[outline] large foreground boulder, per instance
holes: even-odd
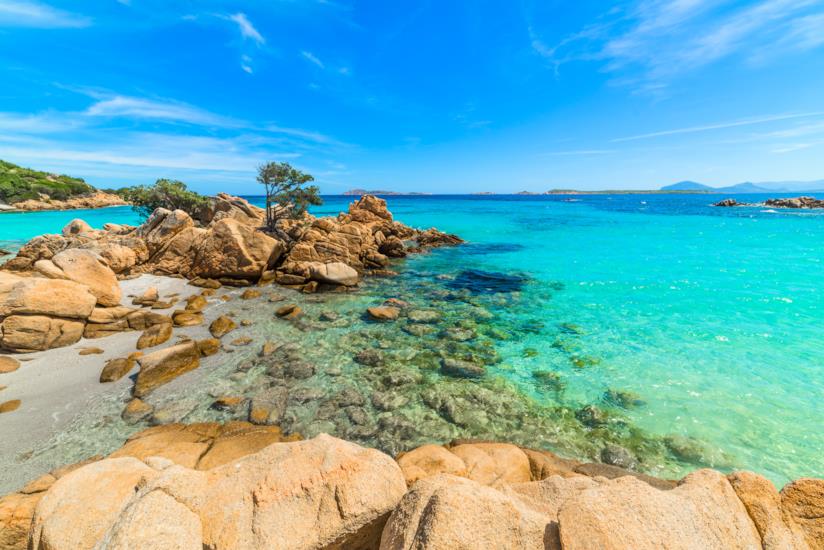
[[[384,530],[381,540],[381,550],[439,549],[470,550],[485,548],[544,548],[547,530],[551,520],[549,516],[531,507],[518,498],[470,480],[449,475],[439,475],[417,482],[405,496],[393,513]]]
[[[121,298],[121,291],[115,273],[102,261],[100,256],[94,252],[82,249],[70,249],[59,252],[50,260],[62,273],[65,278],[87,286],[92,294],[97,298],[98,305],[106,307],[119,306]]]
[[[116,520],[133,497],[139,484],[157,476],[157,472],[139,460],[127,457],[103,460],[82,467],[54,483],[37,505],[33,518],[30,539],[30,547],[36,549],[92,549],[103,537],[111,525]]]
[[[332,548],[376,548],[386,519],[407,490],[401,472],[392,459],[382,453],[324,435],[307,441],[272,444],[256,453],[203,472],[173,465],[168,459],[148,458],[151,467],[133,458],[109,458],[79,469],[54,484],[37,506],[31,532],[32,547],[52,550],[106,548],[208,548],[216,550],[251,548],[311,549]]]
[[[609,550],[630,549],[639,550],[667,548],[688,550],[698,548],[714,549],[747,550],[761,548],[761,538],[747,511],[725,476],[714,470],[699,470],[684,478],[677,488],[667,491],[661,491],[633,477],[628,476],[604,482],[569,499],[561,507],[559,513],[559,530],[563,550],[587,550],[594,548]]]
[[[780,493],[782,508],[786,513],[800,528],[804,534],[811,549],[824,548],[824,479],[802,478],[787,484]]]

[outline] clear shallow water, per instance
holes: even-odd
[[[255,324],[249,330],[254,337],[307,342],[302,353],[317,365],[343,370],[345,380],[355,386],[377,384],[351,355],[369,346],[387,350],[400,365],[418,368],[432,384],[450,385],[450,380],[430,374],[419,348],[454,345],[435,335],[414,337],[391,325],[374,325],[361,319],[363,308],[393,295],[446,312],[440,331],[475,315],[470,328],[478,333],[473,354],[486,345],[497,356],[488,366],[490,384],[504,384],[499,396],[514,387],[538,408],[521,413],[513,423],[530,422],[548,433],[546,445],[580,455],[597,456],[602,434],[590,433],[574,421],[541,425],[538,416],[560,417],[594,404],[652,439],[695,442],[700,452],[671,443],[669,456],[651,453],[646,463],[643,444],[633,448],[646,470],[675,475],[699,463],[754,469],[779,482],[798,476],[824,476],[824,433],[819,429],[824,410],[821,345],[824,329],[821,297],[824,215],[817,212],[773,212],[760,208],[711,209],[708,205],[722,197],[699,195],[592,195],[573,197],[390,197],[387,202],[398,220],[419,227],[435,226],[463,236],[470,244],[413,257],[398,265],[399,278],[371,280],[358,294],[330,296],[304,304],[312,323],[301,330],[272,320],[270,309],[250,308]],[[14,241],[58,229],[77,216],[98,227],[104,222],[135,223],[129,208],[0,216],[0,240]],[[219,394],[228,370],[249,359],[241,350],[204,374],[203,393]],[[447,437],[490,434],[505,437],[483,422],[462,421],[457,428],[433,423],[432,432]],[[335,418],[317,421],[314,409],[303,407],[290,419],[295,429],[307,434],[334,426]],[[406,420],[427,420],[425,389],[419,389],[395,415]],[[463,272],[471,269],[520,277],[502,292],[483,292],[491,282]],[[351,197],[331,197],[315,213],[325,215],[344,210]],[[340,386],[340,378],[321,373],[306,385],[327,388]],[[331,309],[343,317],[334,327],[314,321],[320,312]],[[622,406],[604,396],[610,390],[623,392],[639,403]],[[225,391],[254,390],[257,378],[237,381]],[[478,394],[473,397],[477,410],[502,406]],[[213,417],[207,405],[184,417],[189,420]],[[378,435],[363,433],[362,441],[392,448]],[[519,426],[523,443],[538,432]],[[555,372],[551,385],[534,372]],[[399,433],[396,426],[382,426],[387,433]],[[290,294],[291,302],[307,298]]]

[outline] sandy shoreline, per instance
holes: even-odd
[[[95,399],[108,396],[127,395],[133,384],[129,375],[115,382],[103,384],[99,382],[100,373],[107,360],[126,356],[134,351],[141,331],[129,331],[98,339],[83,339],[72,346],[13,356],[21,362],[21,367],[14,372],[0,375],[0,384],[7,386],[0,394],[0,401],[19,399],[22,403],[16,411],[0,415],[0,438],[4,442],[0,447],[0,494],[10,491],[54,467],[35,458],[20,464],[18,458],[26,456],[62,430]],[[177,293],[183,299],[202,290],[191,286],[183,279],[151,275],[143,275],[135,279],[120,281],[123,297],[122,304],[133,307],[129,295],[140,295],[151,286],[156,287],[162,297]],[[176,328],[173,338],[184,335],[196,338],[208,337],[208,324],[199,326]],[[103,354],[78,355],[83,348],[99,348],[105,350]],[[172,313],[170,308],[159,313]]]

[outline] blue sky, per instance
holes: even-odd
[[[0,158],[32,167],[77,175],[102,187],[151,182],[160,177],[180,178],[202,192],[256,193],[255,167],[265,160],[284,160],[313,174],[326,194],[357,187],[426,192],[541,191],[553,188],[653,188],[687,178],[719,186],[744,181],[824,179],[824,0],[634,0],[610,3],[601,1],[435,1],[273,0],[256,2],[131,0],[65,1],[0,0]]]

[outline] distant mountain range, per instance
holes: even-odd
[[[724,187],[713,187],[703,184],[691,181],[684,181],[662,187],[660,191],[677,191],[736,194],[756,193],[795,192],[822,192],[824,189],[824,180],[818,180],[816,181],[803,182],[795,181],[771,182],[762,182],[758,183],[746,182]]]

